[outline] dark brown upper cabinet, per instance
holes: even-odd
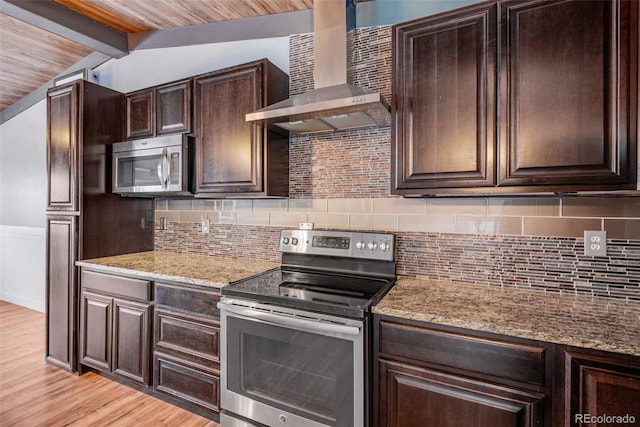
[[[129,93],[126,97],[126,138],[130,139],[146,137],[150,137],[155,135],[155,90],[152,88]]]
[[[191,109],[191,91],[192,80],[188,79],[156,87],[156,134],[161,135],[171,133],[190,133],[192,128]]]
[[[48,182],[47,201],[47,210],[75,211],[79,209],[78,181],[79,167],[79,154],[78,147],[80,114],[79,107],[80,85],[67,85],[60,88],[53,89],[49,92],[47,100],[48,116],[47,169]]]
[[[191,133],[191,83],[191,78],[129,93],[126,97],[126,114],[127,130],[126,135],[127,139],[133,139],[173,133]]]
[[[500,4],[502,36],[500,77],[501,117],[500,184],[511,186],[569,186],[566,190],[595,189],[635,189],[635,167],[637,136],[637,1],[575,1],[553,1],[505,2]]]
[[[197,76],[194,81],[194,132],[196,139],[196,197],[223,197],[236,196],[267,197],[288,197],[288,139],[244,119],[246,114],[288,97],[288,76],[267,60],[260,60]]]
[[[496,13],[496,4],[477,7],[417,20],[395,26],[393,32],[393,82],[394,94],[392,118],[392,163],[395,167],[394,176],[396,193],[428,192],[432,188],[492,186],[496,185],[495,154],[496,139],[495,134]]]
[[[394,86],[392,147],[393,193],[407,195],[442,194],[480,194],[636,190],[638,74],[638,3],[633,1],[532,0],[488,3],[393,26]]]

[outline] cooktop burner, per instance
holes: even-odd
[[[223,296],[238,297],[246,299],[251,299],[261,302],[326,313],[351,317],[362,317],[371,305],[377,303],[394,284],[394,280],[369,279],[328,275],[294,273],[295,278],[292,282],[290,273],[279,268],[233,283],[221,289]]]
[[[395,282],[395,264],[393,260],[394,239],[392,234],[342,232],[330,231],[284,230],[281,235],[280,248],[282,255],[282,266],[233,283],[221,289],[221,294],[226,297],[234,297],[266,303],[343,316],[362,318],[391,288]]]

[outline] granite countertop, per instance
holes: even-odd
[[[640,302],[598,297],[577,296],[463,283],[405,277],[400,276],[394,287],[374,309],[374,313],[437,324],[580,347],[640,356]]]
[[[231,282],[251,276],[279,266],[279,264],[275,263],[251,260],[252,261],[219,257],[163,251],[149,251],[136,253],[77,261],[76,265],[107,273],[119,273],[150,278],[156,280],[167,280],[212,287],[220,288]]]
[[[395,286],[373,309],[376,314],[516,337],[640,356],[640,301],[628,301],[609,298],[568,295],[482,285],[400,276]],[[161,251],[144,252],[78,261],[76,265],[107,273],[118,273],[157,280],[167,280],[219,288],[238,280],[278,267],[277,263],[180,253]]]

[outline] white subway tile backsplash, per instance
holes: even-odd
[[[398,230],[398,215],[378,215],[352,214],[350,217],[350,221],[349,225],[351,229],[368,230],[394,231]]]
[[[373,203],[373,214],[419,214],[426,215],[426,201],[423,199],[387,198],[378,198],[372,199]]]
[[[368,199],[328,199],[328,213],[336,213],[357,214],[355,213],[369,214],[373,212],[373,204],[372,199],[366,198]]]
[[[312,222],[315,228],[326,228],[349,229],[349,214],[326,214],[310,213],[306,216],[308,217],[308,222]]]
[[[513,235],[522,235],[522,217],[508,217],[486,216],[469,216],[461,215],[456,217],[456,230],[458,233],[473,234],[490,234]]]
[[[427,205],[427,213],[430,215],[481,215],[483,216],[487,214],[487,198],[442,198],[440,199],[429,199],[426,201]]]
[[[518,198],[488,198],[488,215],[493,216],[560,216],[560,199],[556,197],[525,197]]]
[[[171,210],[191,210],[192,208],[192,199],[168,199],[168,209]]]
[[[398,220],[398,230],[401,231],[428,232],[442,232],[446,233],[455,232],[455,216],[447,215],[399,215]]]
[[[236,224],[249,225],[259,225],[266,226],[270,225],[270,214],[267,212],[247,212],[241,211],[237,212],[236,219]]]
[[[288,205],[289,201],[286,199],[260,199],[253,201],[253,211],[256,212],[283,212],[283,213],[288,211]]]
[[[307,214],[301,213],[283,213],[275,212],[270,214],[270,225],[280,227],[291,227],[298,228],[300,222],[307,222]]]
[[[291,213],[303,213],[307,212],[320,213],[328,213],[328,207],[327,199],[290,199],[288,202],[288,211]]]

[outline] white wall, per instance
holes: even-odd
[[[207,72],[260,59],[267,58],[284,72],[289,74],[289,37],[279,37],[266,39],[209,44],[159,49],[151,49],[134,51],[120,59],[113,59],[95,69],[100,84],[125,93],[140,89]]]
[[[14,118],[0,125],[0,299],[41,311],[45,309],[45,232],[46,220],[45,216],[46,200],[46,101],[43,100]]]

